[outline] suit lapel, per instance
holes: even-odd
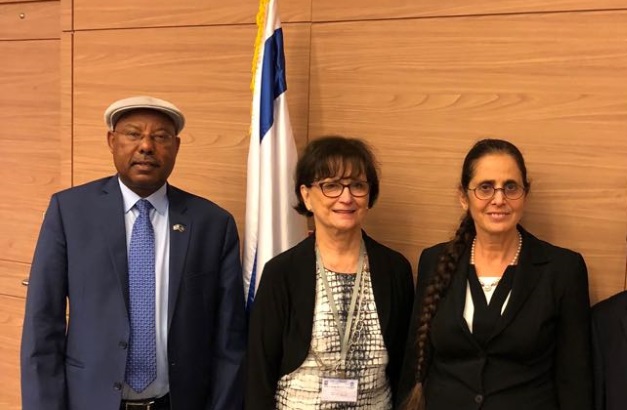
[[[299,326],[302,339],[303,348],[307,350],[312,337],[313,321],[315,309],[316,291],[316,268],[315,245],[315,236],[311,235],[299,244],[295,250],[295,255],[292,261],[293,274],[287,276],[294,296],[294,303],[293,312],[295,316],[295,322]]]
[[[180,191],[168,184],[167,194],[169,203],[169,219],[170,251],[169,274],[168,297],[168,329],[170,327],[179,292],[187,251],[192,230],[192,222],[191,218],[187,213],[187,206],[184,198]]]
[[[363,232],[363,238],[365,242],[371,278],[372,288],[382,333],[384,335],[388,334],[387,330],[390,319],[391,311],[391,297],[392,293],[389,280],[384,280],[384,276],[390,268],[386,263],[380,252],[378,252],[372,240]]]
[[[112,177],[104,183],[100,199],[96,205],[99,209],[97,214],[101,221],[101,226],[104,238],[103,238],[108,247],[112,262],[114,273],[118,278],[120,290],[128,313],[129,300],[128,281],[128,266],[125,222],[124,215],[124,204],[117,177]]]
[[[515,274],[510,298],[501,318],[498,322],[490,339],[492,339],[500,333],[510,324],[524,304],[536,286],[541,275],[543,275],[548,266],[549,259],[546,254],[539,240],[538,240],[519,226],[518,228],[523,236],[523,243],[519,260]]]
[[[622,316],[620,320],[622,328],[623,334],[624,339],[625,337],[625,341],[627,341],[627,307],[626,309],[623,305],[622,309],[621,314],[622,312]]]
[[[457,270],[454,274],[449,292],[452,300],[454,311],[454,316],[458,322],[457,325],[461,328],[464,335],[476,348],[481,349],[480,345],[470,331],[468,324],[464,316],[464,312],[466,303],[468,276],[468,272],[470,260],[470,247],[467,247],[458,264]]]

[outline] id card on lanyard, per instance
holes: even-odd
[[[366,251],[364,243],[362,239],[356,274],[355,283],[352,294],[345,327],[342,327],[338,310],[335,301],[331,287],[329,285],[327,276],[320,253],[316,245],[317,270],[323,282],[329,304],[337,327],[340,339],[340,356],[339,367],[345,367],[346,359],[352,334],[351,329],[355,313],[356,304],[362,283],[363,265]],[[342,374],[335,374],[334,377],[322,377],[321,398],[322,402],[357,402],[359,380],[354,378],[347,378],[342,376]],[[363,288],[361,298],[363,299]]]
[[[358,379],[322,378],[321,401],[326,402],[345,402],[356,403],[358,394]]]

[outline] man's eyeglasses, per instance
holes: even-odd
[[[154,142],[161,145],[166,145],[170,143],[174,140],[175,136],[169,133],[165,132],[156,132],[147,136]],[[122,131],[113,131],[113,132],[123,136],[129,141],[134,142],[138,142],[142,140],[145,134],[138,131],[132,130],[124,130]]]
[[[473,191],[476,198],[482,200],[490,200],[495,196],[496,192],[500,190],[507,199],[514,200],[520,199],[525,193],[525,188],[521,186],[514,182],[507,182],[503,187],[499,188],[495,188],[492,184],[488,183],[483,183],[474,188],[469,188],[468,191]]]
[[[345,188],[348,188],[351,195],[355,197],[363,197],[369,194],[370,188],[370,184],[366,181],[354,181],[347,184],[343,184],[337,181],[330,181],[328,182],[323,182],[317,183],[323,194],[327,197],[332,198],[336,198],[341,196]]]

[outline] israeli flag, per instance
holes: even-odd
[[[297,161],[297,152],[292,132],[286,98],[287,89],[283,43],[283,34],[277,11],[276,0],[261,0],[257,22],[259,30],[253,65],[253,92],[251,132],[248,162],[245,232],[243,258],[244,284],[247,295],[247,309],[251,308],[264,265],[269,259],[293,246],[306,237],[306,219],[292,208],[296,202],[293,179],[295,166]]]

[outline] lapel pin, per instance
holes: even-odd
[[[172,227],[172,228],[174,231],[183,232],[185,231],[185,226],[181,224],[174,224]]]

